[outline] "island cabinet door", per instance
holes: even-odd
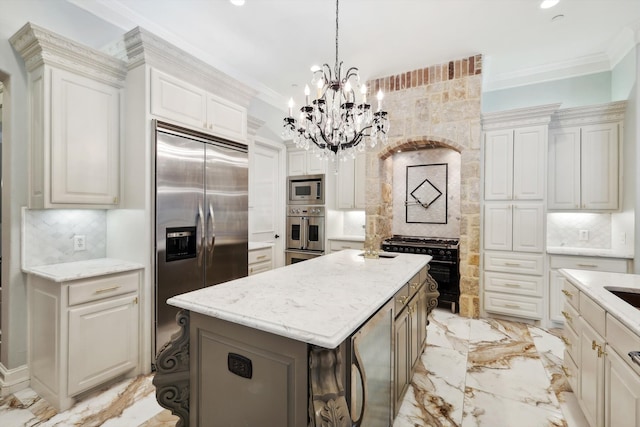
[[[402,402],[403,397],[408,385],[411,366],[409,358],[410,317],[407,308],[395,319],[395,363],[394,386],[395,414],[397,414]]]
[[[295,427],[307,425],[308,392],[307,381],[307,344],[258,330],[197,314],[191,312],[190,337],[190,425],[213,427],[244,426],[270,426]]]

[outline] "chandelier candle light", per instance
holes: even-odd
[[[317,88],[316,97],[310,102],[310,85],[305,86],[305,105],[300,108],[300,115],[297,121],[293,116],[294,100],[290,99],[288,105],[288,117],[284,118],[283,136],[294,141],[297,147],[306,149],[313,148],[321,158],[346,160],[348,158],[355,158],[357,151],[363,152],[365,148],[364,139],[368,138],[370,147],[374,147],[379,141],[387,145],[387,134],[389,127],[387,112],[382,110],[383,93],[380,89],[377,94],[377,111],[372,113],[372,106],[367,103],[367,86],[361,83],[357,67],[350,67],[342,77],[342,63],[338,57],[338,0],[336,0],[336,36],[335,40],[336,52],[334,71],[325,63],[322,67],[316,66],[311,68],[313,75],[311,83]],[[354,87],[359,87],[361,102],[357,104]]]

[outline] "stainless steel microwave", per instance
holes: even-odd
[[[318,175],[293,176],[288,178],[288,204],[308,204],[321,205],[325,203],[325,199],[324,195],[325,187],[324,183],[325,179],[325,174],[320,174]]]

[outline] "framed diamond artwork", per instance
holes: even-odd
[[[406,196],[405,200],[406,214],[405,223],[447,224],[447,199],[448,167],[448,163],[439,163],[437,164],[416,165],[406,166]]]

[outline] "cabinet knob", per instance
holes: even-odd
[[[599,344],[597,349],[598,357],[599,358],[600,358],[607,355],[607,352],[603,350],[601,346]]]
[[[571,321],[572,319],[569,313],[565,311],[563,311],[561,312],[563,316],[564,316],[567,321]]]
[[[595,340],[592,340],[592,350],[594,350],[598,347],[599,347]]]
[[[569,346],[571,345],[569,339],[563,335],[562,334],[561,338],[565,345]]]
[[[562,289],[562,293],[566,296],[569,297],[573,297],[573,294],[570,292],[564,289]]]

